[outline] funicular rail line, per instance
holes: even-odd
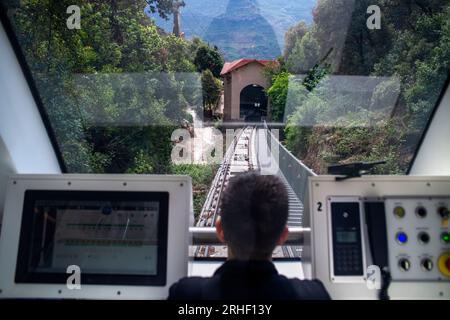
[[[226,257],[226,246],[214,242],[213,236],[205,237],[206,233],[214,235],[214,228],[217,217],[220,216],[220,202],[223,191],[226,187],[230,178],[237,174],[251,170],[262,170],[259,157],[268,157],[262,149],[272,155],[271,144],[280,145],[280,158],[275,160],[278,170],[277,174],[283,181],[287,188],[289,199],[289,214],[288,223],[291,241],[284,246],[277,247],[274,253],[273,258],[290,259],[297,259],[301,257],[303,237],[310,231],[308,222],[305,229],[303,220],[304,203],[307,198],[307,194],[297,192],[298,181],[291,181],[292,177],[286,175],[294,174],[294,179],[300,179],[301,187],[307,182],[307,177],[315,174],[285,149],[276,138],[273,138],[266,124],[263,128],[255,126],[247,126],[237,132],[232,143],[228,148],[213,182],[195,228],[199,238],[209,239],[209,241],[197,243],[193,252],[195,258],[221,258]],[[301,171],[291,172],[294,167]],[[304,187],[298,190],[303,193]]]
[[[211,228],[215,226],[216,220],[220,214],[220,202],[223,191],[227,185],[231,177],[238,173],[255,169],[255,164],[251,155],[252,142],[257,128],[253,126],[247,126],[239,131],[235,136],[232,143],[226,152],[223,160],[214,179],[206,200],[201,212],[197,223],[197,227],[207,227]],[[220,257],[226,254],[225,246],[221,246],[222,252],[217,252],[218,246],[201,245],[196,247],[194,257],[211,257],[218,253]]]
[[[214,179],[206,200],[201,212],[197,225],[199,227],[214,227],[216,220],[220,213],[219,205],[222,193],[224,189],[227,185],[230,178],[237,172],[244,172],[255,168],[251,156],[251,141],[256,129],[255,127],[248,126],[238,132],[233,141],[226,152],[223,160]]]

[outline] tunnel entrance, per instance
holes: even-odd
[[[267,115],[267,111],[268,99],[263,87],[258,85],[253,84],[247,86],[241,91],[240,96],[240,118],[247,122],[259,122],[265,119]]]

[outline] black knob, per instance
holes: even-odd
[[[439,208],[438,209],[438,213],[442,218],[443,219],[449,219],[450,214],[450,210],[447,207],[443,206]]]

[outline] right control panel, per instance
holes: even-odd
[[[448,280],[450,276],[450,235],[449,230],[450,198],[432,197],[389,197],[385,199],[386,219],[388,227],[387,234],[390,272],[393,280],[434,281]]]
[[[309,179],[309,200],[311,228],[311,277],[321,280],[333,299],[450,299],[450,176],[367,176],[343,180],[333,176],[316,176]],[[301,259],[306,260],[305,254]]]

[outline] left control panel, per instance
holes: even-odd
[[[152,175],[69,175],[14,175],[9,181],[0,240],[0,298],[101,299],[165,299],[172,284],[188,274],[189,227],[193,220],[192,209],[192,189],[190,176]]]

